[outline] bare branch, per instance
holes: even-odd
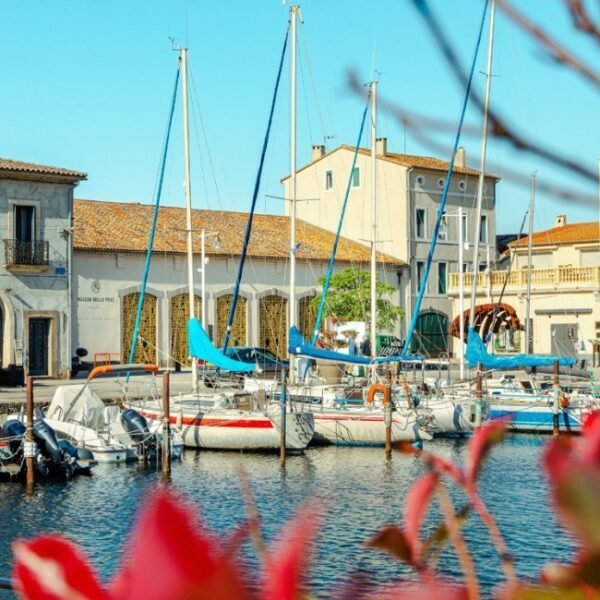
[[[560,44],[536,24],[519,12],[505,0],[496,0],[498,6],[510,19],[533,37],[544,47],[545,47],[557,62],[570,67],[582,75],[597,86],[600,86],[600,75],[577,58],[570,51]]]
[[[581,31],[591,35],[595,40],[596,42],[600,43],[600,30],[595,25],[589,17],[581,0],[564,0],[572,17],[575,27]]]
[[[500,114],[490,108],[488,115],[491,130],[496,137],[507,140],[514,147],[520,150],[526,149],[531,153],[540,157],[555,165],[572,172],[589,181],[596,183],[597,179],[596,172],[583,166],[577,160],[564,157],[556,152],[539,145],[525,138],[510,127],[507,120],[502,118]],[[431,11],[426,0],[412,0],[425,22],[435,42],[439,47],[451,70],[461,85],[465,87],[467,79],[458,58],[442,28]],[[479,110],[483,113],[483,102],[477,92],[471,89],[471,100]]]

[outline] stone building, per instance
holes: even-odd
[[[90,360],[128,361],[132,335],[144,269],[145,257],[154,206],[139,204],[75,200],[73,237],[74,271],[73,335],[75,344],[87,348]],[[186,327],[189,314],[185,209],[164,206],[159,209],[154,247],[141,319],[140,340],[134,360],[167,366],[188,365]],[[286,216],[255,215],[233,328],[233,345],[255,345],[269,348],[281,357],[287,354],[290,224]],[[192,227],[194,232],[195,314],[200,318],[204,296],[206,318],[205,328],[217,346],[222,344],[248,217],[248,213],[204,210],[194,210]],[[310,336],[315,317],[312,299],[321,286],[317,281],[326,271],[334,240],[332,233],[302,221],[297,222],[296,323],[306,336]],[[363,245],[343,238],[339,244],[335,266],[336,272],[351,265],[368,268],[371,252]],[[379,277],[398,288],[396,274],[403,262],[381,253]],[[200,274],[202,229],[205,233],[205,289],[203,294]],[[397,304],[400,296],[396,291],[393,301]]]
[[[0,159],[0,229],[3,241],[3,260],[0,267],[0,357],[3,375],[5,379],[13,373],[29,375],[62,377],[67,376],[71,365],[71,238],[73,191],[79,182],[86,179],[86,173],[5,159]]]
[[[377,244],[379,249],[407,265],[399,274],[403,291],[402,304],[406,312],[406,319],[410,319],[429,250],[449,163],[436,158],[393,153],[388,151],[386,138],[377,140],[376,153],[377,175]],[[414,349],[434,357],[450,350],[448,337],[449,323],[454,317],[452,300],[448,298],[448,274],[459,270],[459,240],[458,215],[461,208],[464,227],[464,242],[463,271],[473,268],[473,243],[477,234],[481,238],[479,263],[483,267],[495,257],[496,218],[495,214],[497,177],[487,174],[484,180],[484,193],[481,224],[475,224],[475,208],[479,171],[467,167],[464,149],[458,150],[446,204],[446,215],[442,223],[418,321]],[[342,145],[326,154],[324,146],[314,146],[311,162],[298,170],[296,180],[298,218],[334,232],[337,228],[355,151],[352,146]],[[371,149],[359,148],[356,165],[350,181],[350,193],[341,233],[348,238],[370,245],[372,235],[371,196]],[[286,198],[290,195],[290,177],[283,179]]]

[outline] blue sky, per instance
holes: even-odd
[[[0,60],[3,84],[0,96],[0,156],[86,171],[89,178],[75,191],[78,198],[151,203],[177,62],[169,37],[190,48],[191,132],[194,206],[248,211],[289,10],[280,0],[214,1],[187,0],[5,1],[0,6]],[[367,84],[373,63],[378,73],[380,97],[414,111],[456,123],[462,95],[410,0],[307,0],[301,4],[304,20],[299,29],[298,164],[309,161],[311,144],[326,142],[328,148],[355,142],[364,102],[348,88],[347,75],[351,70]],[[600,133],[598,90],[571,71],[554,63],[499,11],[497,19],[492,103],[523,135],[557,150],[597,173]],[[598,200],[598,186],[525,153],[518,153],[496,139],[488,145],[488,169],[501,175],[515,170],[527,177],[536,168],[540,182],[550,181]],[[281,192],[280,178],[288,173],[288,76],[286,68],[259,200],[259,211],[282,213]],[[574,28],[560,0],[529,0],[522,9],[590,66],[598,65],[598,46]],[[432,0],[431,4],[466,66],[471,59],[482,6],[481,0]],[[517,231],[529,198],[529,190],[504,179],[498,187],[498,233]],[[556,214],[567,213],[571,221],[598,219],[598,202],[582,206],[540,192],[536,198],[536,229],[550,227]],[[180,111],[178,106],[165,178],[164,203],[183,206]],[[422,145],[410,129],[406,132],[390,113],[381,112],[378,129],[391,151],[448,156]],[[463,141],[471,166],[479,165],[480,140],[478,134]],[[450,148],[453,132],[436,136],[437,142]],[[487,29],[477,68],[484,71]],[[480,116],[472,109],[467,118],[480,129]],[[588,2],[596,20],[600,19],[597,3]],[[482,90],[485,77],[477,74],[477,86]]]

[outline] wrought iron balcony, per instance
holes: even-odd
[[[16,267],[22,267],[45,268],[49,266],[49,241],[32,241],[27,242],[16,240],[8,240],[4,240],[5,252],[5,263],[7,268]]]

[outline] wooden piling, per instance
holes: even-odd
[[[163,387],[162,391],[163,413],[162,442],[162,476],[166,478],[170,477],[171,467],[170,440],[170,374],[168,371],[163,374]]]
[[[26,383],[26,413],[27,423],[25,435],[25,445],[24,449],[26,470],[26,482],[27,488],[33,488],[35,481],[35,467],[34,463],[35,457],[35,452],[33,431],[34,417],[34,405],[33,376],[27,376]]]
[[[387,459],[391,459],[392,447],[392,406],[391,401],[385,404],[383,409],[384,411],[385,437],[385,455]]]
[[[559,398],[560,394],[559,377],[559,363],[556,359],[554,362],[554,370],[553,393],[553,436],[559,436]]]
[[[286,420],[287,412],[286,408],[287,396],[287,391],[286,370],[282,368],[281,380],[282,378],[282,385],[280,405],[281,405],[281,420],[280,453],[280,461],[282,465],[285,464],[286,458]]]

